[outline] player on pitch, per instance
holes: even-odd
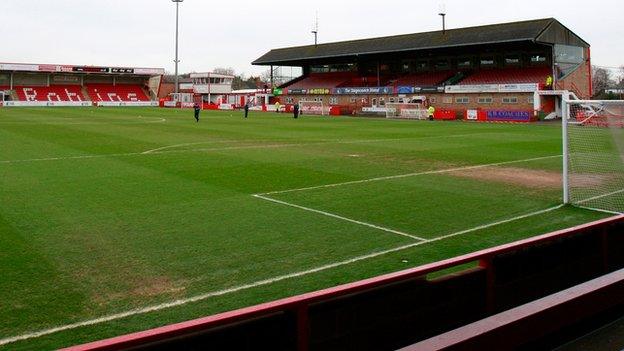
[[[201,111],[200,104],[196,102],[194,105],[194,116],[196,120],[196,124],[197,123],[199,122],[200,112]]]

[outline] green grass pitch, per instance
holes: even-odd
[[[400,270],[602,218],[606,215],[570,207],[554,208],[561,203],[560,178],[561,130],[555,125],[526,125],[399,121],[381,119],[310,117],[295,120],[284,114],[254,113],[246,121],[240,112],[204,112],[200,123],[195,123],[191,111],[144,108],[4,109],[0,112],[0,349],[51,349],[165,325]]]

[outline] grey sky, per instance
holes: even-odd
[[[309,44],[313,42],[311,31],[317,9],[320,17],[320,41],[324,42],[435,30],[441,27],[438,11],[441,1],[373,0],[346,1],[324,0],[207,1],[203,0],[185,0],[181,7],[181,71],[207,71],[217,67],[233,67],[239,72],[258,74],[264,68],[251,66],[250,62],[272,48]],[[0,7],[0,62],[21,62],[161,67],[173,72],[174,26],[174,4],[169,0],[2,0]],[[621,0],[569,1],[524,0],[520,1],[486,0],[475,1],[459,0],[446,0],[447,22],[449,28],[549,17],[555,17],[591,44],[594,65],[619,66],[624,64],[624,46],[622,17],[624,4]]]

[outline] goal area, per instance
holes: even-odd
[[[571,100],[564,97],[562,104],[563,118],[563,153],[564,157],[563,168],[564,203],[599,211],[616,214],[624,213],[624,100]]]
[[[328,116],[330,112],[330,107],[325,105],[322,101],[302,101],[299,103],[300,107],[300,113],[303,115],[321,115]]]
[[[419,103],[386,103],[386,118],[395,119],[409,119],[426,120],[428,117],[428,113],[426,109],[423,104]]]

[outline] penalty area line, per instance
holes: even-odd
[[[436,238],[409,244],[386,250],[376,252],[342,261],[329,264],[307,270],[292,273],[268,279],[258,281],[232,288],[206,293],[185,299],[181,299],[166,303],[127,311],[98,318],[42,330],[15,336],[0,339],[0,346],[36,338],[61,332],[94,325],[166,309],[185,305],[190,303],[199,302],[207,299],[241,291],[257,287],[264,286],[290,279],[296,278],[343,266],[420,246],[457,236],[466,234],[522,219],[554,211],[563,207],[563,205],[553,207],[514,217],[465,230],[460,231]]]
[[[262,195],[256,194],[257,195],[252,195],[253,197],[267,201],[311,212],[337,219],[368,227],[394,234],[411,238],[420,241],[428,241],[426,239],[413,235],[396,230],[380,226],[373,224],[352,219],[328,212],[315,209],[279,200],[268,197]]]
[[[412,177],[424,175],[428,175],[450,173],[454,172],[506,165],[557,158],[561,158],[563,155],[550,155],[552,156],[547,156],[517,160],[508,161],[485,164],[451,168],[438,170],[434,170],[396,175],[379,177],[345,182],[306,187],[261,193],[258,195],[272,195],[313,190],[318,189],[338,187],[342,186],[389,180]]]

